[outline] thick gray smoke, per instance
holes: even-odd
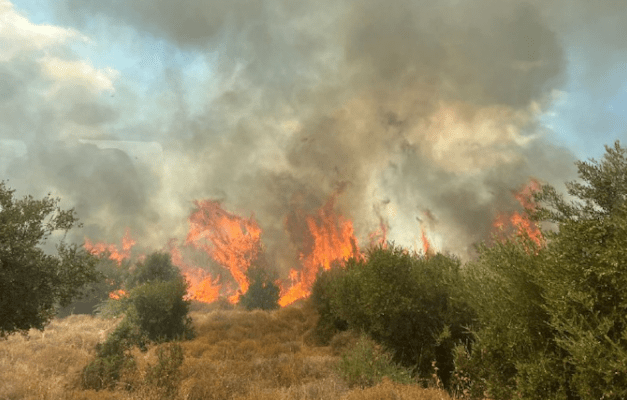
[[[101,77],[97,94],[87,86],[61,85],[58,89],[45,87],[46,72],[37,49],[22,49],[0,68],[0,108],[3,139],[22,140],[28,154],[5,162],[5,174],[13,185],[32,193],[52,191],[77,210],[86,226],[86,233],[97,239],[118,240],[127,225],[139,241],[157,247],[171,237],[184,235],[192,200],[206,197],[223,199],[225,208],[247,216],[254,214],[264,230],[264,241],[279,263],[294,256],[295,248],[285,228],[285,220],[294,207],[313,212],[341,187],[338,209],[353,220],[360,239],[377,227],[381,216],[389,223],[389,238],[407,246],[417,243],[423,227],[437,247],[467,257],[474,243],[488,237],[496,215],[519,208],[512,193],[532,177],[555,184],[573,178],[575,157],[567,150],[549,145],[551,132],[539,126],[538,119],[567,80],[564,41],[594,27],[596,18],[627,18],[625,4],[590,8],[587,1],[385,1],[379,0],[311,2],[298,1],[112,0],[66,0],[57,2],[58,18],[76,29],[67,31],[80,41],[80,32],[95,24],[119,41],[146,36],[161,38],[170,48],[204,54],[214,62],[213,86],[217,95],[200,102],[187,96],[176,63],[170,63],[154,109],[147,110],[130,85],[115,85],[115,77]],[[601,54],[582,84],[592,84],[614,60]],[[67,45],[58,44],[46,56],[50,61],[70,51]],[[172,116],[140,122],[142,112]],[[615,40],[607,46],[624,52],[624,41]],[[148,150],[135,148],[137,141],[147,142]],[[8,13],[7,2],[0,1],[0,12]]]

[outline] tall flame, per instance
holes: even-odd
[[[232,276],[239,286],[239,292],[228,298],[232,302],[236,302],[240,295],[247,292],[249,285],[246,273],[251,264],[258,256],[261,249],[261,229],[253,218],[246,219],[225,211],[217,201],[203,200],[194,202],[197,208],[189,218],[190,229],[186,239],[186,243],[204,251],[217,262],[229,270]]]
[[[279,301],[279,305],[285,306],[310,295],[312,286],[320,269],[329,270],[334,262],[347,259],[359,255],[359,250],[353,227],[352,222],[336,212],[334,207],[337,193],[332,195],[324,206],[314,215],[305,216],[305,224],[308,230],[306,237],[309,238],[300,253],[301,267],[300,271],[293,269],[289,272],[292,280],[292,286],[284,292]]]

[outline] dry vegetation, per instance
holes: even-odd
[[[293,399],[426,399],[451,400],[445,392],[435,389],[423,389],[416,385],[403,385],[386,380],[371,388],[349,388],[336,371],[339,353],[354,344],[354,339],[344,333],[328,347],[318,347],[309,343],[307,332],[313,327],[317,315],[306,305],[285,308],[270,312],[215,309],[209,307],[191,312],[198,337],[193,340],[181,343],[185,359],[178,372],[165,378],[177,388],[171,397],[177,399],[232,399],[236,400]],[[53,321],[44,332],[32,331],[28,338],[16,335],[0,343],[0,399],[160,399],[166,397],[166,391],[150,383],[150,374],[157,362],[157,345],[144,354],[137,350],[134,354],[138,368],[124,376],[116,390],[80,390],[80,376],[82,368],[94,357],[96,343],[103,340],[119,321],[87,316],[71,316],[64,319]]]

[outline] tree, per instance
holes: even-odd
[[[536,198],[544,203],[535,217],[558,223],[559,231],[549,235],[551,242],[548,254],[549,258],[541,276],[545,291],[545,308],[550,318],[550,326],[556,331],[556,341],[565,355],[564,360],[570,374],[568,389],[574,398],[587,399],[623,399],[627,397],[627,174],[627,151],[616,141],[613,147],[605,146],[606,153],[600,162],[593,160],[577,163],[579,176],[584,182],[570,182],[566,184],[568,194],[577,200],[568,202],[549,185]]]
[[[566,182],[568,201],[553,186],[545,185],[535,197],[539,206],[529,211],[534,220],[556,223],[557,231],[543,231],[547,246],[539,248],[527,237],[517,238],[491,246],[479,245],[480,258],[465,267],[468,297],[478,313],[480,325],[469,359],[457,356],[458,366],[463,361],[469,377],[478,390],[470,390],[479,398],[484,398],[483,389],[491,399],[561,399],[568,400],[627,399],[627,267],[627,152],[617,141],[613,147],[606,146],[606,153],[601,161],[577,162],[580,181]]]
[[[87,283],[97,280],[98,275],[95,269],[96,259],[82,248],[64,243],[65,234],[78,223],[73,209],[61,210],[58,205],[60,199],[53,199],[49,195],[40,200],[35,200],[31,195],[20,199],[14,199],[14,190],[8,189],[2,180],[0,186],[0,338],[19,332],[25,333],[32,328],[42,330],[55,314],[56,306],[67,306],[73,299],[81,294],[81,288]],[[41,249],[52,234],[57,232],[64,233],[63,237],[56,246],[56,254],[50,254]]]

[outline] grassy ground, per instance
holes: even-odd
[[[327,399],[331,400],[388,399],[451,400],[446,392],[435,389],[424,389],[416,385],[402,385],[385,379],[376,386],[368,388],[350,388],[337,372],[336,366],[340,358],[339,354],[355,341],[345,335],[328,347],[319,347],[309,344],[308,332],[315,323],[316,313],[306,306],[293,306],[270,312],[260,311],[221,310],[214,307],[198,307],[191,313],[197,334],[194,340],[181,343],[185,359],[177,372],[163,378],[176,389],[168,396],[175,399],[292,400]],[[165,390],[157,388],[150,376],[158,362],[158,345],[145,353],[135,352],[136,368],[124,376],[118,389],[95,391],[80,389],[80,374],[82,369],[94,356],[96,343],[103,340],[119,321],[86,316],[72,316],[53,322],[44,332],[32,331],[27,339],[19,335],[0,342],[0,399],[161,399],[167,396]],[[134,388],[126,391],[122,386]]]

